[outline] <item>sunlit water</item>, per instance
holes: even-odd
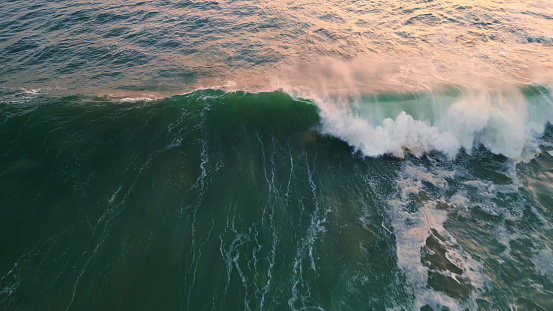
[[[0,294],[0,310],[287,310],[553,310],[553,65],[553,1],[434,1],[104,1],[7,1],[0,6]]]

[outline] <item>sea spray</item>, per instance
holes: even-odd
[[[290,86],[282,88],[300,98],[312,98],[320,110],[322,124],[320,129],[322,133],[342,139],[366,156],[378,156],[390,154],[401,158],[408,152],[418,157],[431,152],[439,152],[452,159],[462,150],[470,154],[474,147],[482,145],[494,153],[517,159],[531,159],[538,150],[538,142],[547,124],[553,121],[553,97],[549,89],[539,86],[506,86],[498,90],[488,89],[463,89],[428,93],[377,95],[368,94],[343,96],[314,94]]]

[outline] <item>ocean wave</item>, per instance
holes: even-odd
[[[549,88],[541,85],[494,89],[473,90],[451,87],[436,92],[359,94],[343,96],[326,96],[289,89],[271,92],[250,93],[241,91],[231,92],[209,89],[197,90],[191,93],[158,99],[152,96],[140,97],[87,96],[81,95],[61,97],[50,96],[50,103],[109,104],[119,103],[134,104],[200,106],[210,105],[210,114],[216,127],[239,128],[245,126],[270,128],[281,127],[280,132],[286,132],[285,128],[290,126],[343,140],[362,156],[376,157],[387,155],[403,158],[407,155],[421,156],[431,153],[439,153],[452,160],[461,152],[471,153],[473,149],[482,146],[495,154],[518,160],[528,160],[540,152],[541,138],[548,124],[553,121],[553,97]],[[10,92],[0,100],[4,105],[22,103],[31,104],[36,96],[28,96],[28,91],[24,90],[19,93]],[[47,93],[41,92],[40,102],[44,103]]]
[[[477,90],[460,90],[454,93],[426,93],[403,96],[382,97],[374,96],[359,96],[352,99],[320,98],[315,100],[320,110],[321,118],[321,132],[344,140],[362,154],[366,156],[379,156],[387,154],[402,158],[408,153],[419,157],[430,152],[439,152],[451,159],[455,159],[459,152],[464,151],[470,154],[474,148],[481,145],[496,154],[519,160],[532,158],[539,149],[540,138],[546,127],[553,119],[553,98],[549,89],[542,86],[528,86],[523,88],[511,88],[507,90],[495,91],[487,89]]]

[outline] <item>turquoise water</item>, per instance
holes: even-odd
[[[553,6],[536,0],[508,5],[491,1],[349,2],[230,2],[150,1],[125,3],[12,1],[0,7],[0,230],[0,309],[9,310],[553,310],[553,107],[551,57]]]

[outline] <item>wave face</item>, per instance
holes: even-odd
[[[369,98],[347,110],[352,119],[341,124],[330,118],[325,104],[296,99],[282,92],[253,93],[206,90],[155,100],[85,96],[60,97],[34,92],[2,93],[0,132],[0,226],[3,230],[0,239],[0,304],[3,309],[184,309],[262,310],[267,309],[380,309],[550,309],[553,286],[551,177],[553,129],[541,122],[533,143],[544,152],[523,163],[496,152],[486,139],[492,135],[505,138],[495,105],[517,105],[526,102],[527,116],[511,135],[517,147],[518,130],[524,131],[547,114],[532,110],[551,105],[549,95],[541,88],[529,88],[510,99],[505,94],[489,96],[489,114],[474,115],[464,93],[403,96],[392,94]],[[461,124],[438,124],[454,111],[465,116],[466,142],[454,130]],[[389,128],[391,133],[381,149],[371,149],[371,135],[383,135]],[[369,120],[369,108],[390,119]],[[417,137],[418,145],[408,144],[404,137]],[[365,133],[366,124],[383,124]],[[430,107],[434,114],[418,110],[419,106]],[[435,116],[431,121],[417,119],[421,116]],[[442,143],[456,148],[451,154]],[[396,150],[389,147],[403,144],[406,148]]]

